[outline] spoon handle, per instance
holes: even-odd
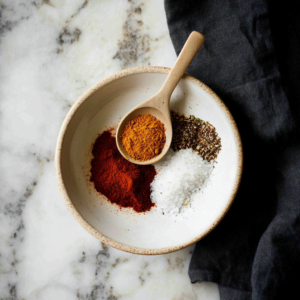
[[[161,89],[158,93],[166,97],[170,98],[173,91],[184,74],[189,65],[196,54],[204,42],[204,37],[200,32],[193,31],[190,35],[180,53],[174,66],[168,76]]]

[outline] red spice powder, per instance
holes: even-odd
[[[150,184],[153,180],[156,174],[154,166],[150,165],[143,166],[141,165],[136,165],[126,160],[119,152],[116,145],[116,139],[112,136],[110,131],[105,131],[98,137],[93,146],[92,152],[94,157],[91,162],[91,176],[90,181],[93,182],[97,191],[106,196],[109,201],[118,205],[121,207],[132,207],[137,212],[144,212],[150,210],[154,203],[151,202],[150,195]]]

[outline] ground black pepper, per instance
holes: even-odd
[[[171,147],[174,151],[179,151],[180,149],[184,149],[191,148],[205,160],[209,162],[216,159],[221,149],[221,140],[216,131],[214,127],[209,123],[199,119],[192,115],[186,116],[177,113],[173,111],[171,112],[173,131],[173,137]]]

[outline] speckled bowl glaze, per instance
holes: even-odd
[[[63,123],[57,142],[55,162],[59,188],[68,208],[77,221],[89,232],[98,239],[106,244],[118,249],[132,253],[153,255],[173,252],[188,246],[198,241],[214,229],[225,215],[233,202],[240,183],[243,163],[243,154],[240,136],[235,122],[227,107],[215,93],[200,81],[188,75],[184,76],[173,93],[171,99],[171,108],[185,114],[192,114],[214,125],[222,141],[222,148],[208,186],[201,193],[194,209],[189,212],[185,217],[163,214],[155,207],[149,212],[139,214],[130,209],[121,209],[108,201],[94,189],[93,184],[89,181],[92,144],[100,133],[110,127],[116,126],[122,117],[131,109],[157,92],[165,80],[170,69],[161,67],[138,67],[124,70],[102,80],[84,93],[71,108]]]

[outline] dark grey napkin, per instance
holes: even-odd
[[[200,0],[165,0],[165,6],[170,33],[175,48],[178,54],[191,31],[196,30],[205,35],[206,41],[189,68],[188,73],[198,78],[214,90],[228,106],[236,121],[241,134],[244,150],[244,173],[239,191],[229,212],[215,230],[197,244],[190,263],[189,274],[192,282],[201,281],[209,281],[218,283],[222,300],[249,299],[261,300],[272,299],[287,299],[288,292],[295,292],[293,299],[300,299],[299,281],[300,259],[300,141],[299,137],[300,103],[300,72],[299,21],[300,15],[295,15],[296,7],[292,9],[290,1],[281,2],[280,7],[262,0]]]

